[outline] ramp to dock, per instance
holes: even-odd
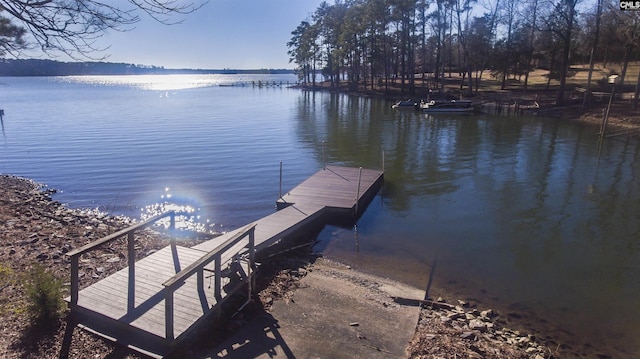
[[[78,318],[81,327],[152,357],[163,357],[206,317],[217,310],[227,297],[242,288],[248,288],[250,296],[255,266],[255,256],[275,243],[311,225],[325,224],[329,215],[357,218],[382,186],[383,171],[335,166],[327,166],[276,200],[278,211],[240,228],[190,248],[183,247],[173,244],[136,262],[130,259],[128,267],[82,290],[78,289],[78,274],[81,255],[110,240],[126,235],[129,241],[129,257],[136,258],[133,250],[134,232],[152,224],[157,218],[138,224],[68,253],[72,264],[72,294],[68,301],[73,314]]]

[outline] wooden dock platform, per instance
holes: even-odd
[[[172,216],[172,224],[175,214],[168,213],[135,225],[68,253],[72,263],[71,294],[67,301],[80,326],[94,333],[152,357],[163,357],[206,318],[218,310],[227,297],[241,289],[247,289],[251,297],[256,254],[293,234],[306,229],[310,225],[326,224],[330,217],[339,216],[355,219],[361,214],[380,188],[383,181],[383,171],[335,166],[327,166],[276,200],[278,211],[240,228],[190,248],[173,244],[136,262],[133,244],[135,231],[149,226],[162,217]],[[82,290],[78,289],[79,258],[85,253],[102,244],[126,235],[129,242],[129,267],[122,270]]]

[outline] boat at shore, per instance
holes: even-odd
[[[475,111],[475,108],[471,100],[431,100],[427,102],[421,102],[419,106],[422,112],[427,113],[466,113]]]
[[[417,109],[419,105],[415,101],[411,100],[407,100],[403,101],[399,101],[393,104],[392,107],[392,108],[397,109],[395,108],[406,109]]]

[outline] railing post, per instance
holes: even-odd
[[[135,306],[135,242],[134,231],[130,231],[127,236],[127,244],[128,252],[127,256],[128,262],[128,293],[127,305],[128,309],[133,309]]]
[[[203,268],[200,268],[197,273],[197,291],[199,292],[203,290],[204,290],[204,272]]]
[[[384,173],[385,169],[385,155],[384,148],[382,148],[382,170]]]
[[[71,291],[70,295],[71,297],[70,306],[72,311],[77,308],[78,297],[79,285],[78,280],[79,282],[79,255],[75,255],[71,257]]]
[[[255,286],[254,266],[255,260],[255,226],[250,229],[249,236],[249,268],[250,274],[249,272],[250,278],[250,293],[249,293],[251,296],[251,291]]]
[[[165,288],[165,338],[168,340],[174,340],[174,320],[173,305],[174,307],[173,298],[173,286]]]
[[[358,215],[358,207],[360,191],[361,179],[362,171],[362,167],[360,167],[359,170],[359,174],[357,188],[355,208],[355,212],[356,218]]]
[[[214,263],[214,273],[215,271],[214,280],[214,295],[218,303],[221,299],[221,254],[219,253],[215,256]]]
[[[121,230],[67,253],[66,256],[70,259],[71,269],[70,303],[69,305],[72,310],[77,309],[79,296],[79,264],[80,256],[93,250],[98,246],[127,235],[127,250],[128,272],[128,304],[128,309],[135,307],[135,239],[134,234],[137,229],[145,228],[168,215],[172,216],[171,217],[172,226],[175,227],[175,211],[170,211],[154,217],[138,224],[133,225]]]
[[[170,217],[170,226],[169,228],[171,233],[170,238],[170,245],[173,247],[171,248],[175,247],[176,243],[176,241],[175,232],[174,234],[176,224],[175,221],[176,212],[175,211],[171,211],[169,215]]]

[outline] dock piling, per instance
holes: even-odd
[[[360,196],[360,189],[362,174],[362,167],[360,167],[359,170],[358,182],[356,195],[355,200],[356,200],[355,207],[355,215],[357,218],[358,214],[358,204]]]
[[[326,169],[326,152],[325,145],[326,141],[322,141],[322,156],[323,170]]]
[[[282,196],[282,179],[283,167],[283,163],[284,162],[280,161],[280,165],[279,186],[279,197],[281,200]]]

